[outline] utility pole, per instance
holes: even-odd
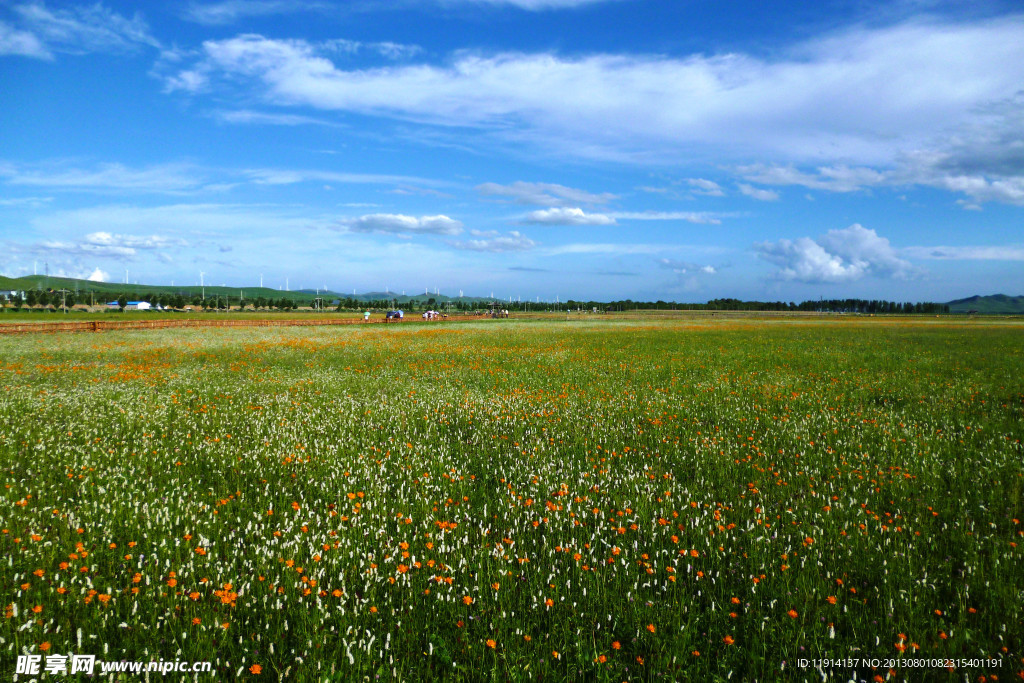
[[[66,289],[62,289],[57,292],[62,294],[62,310],[65,315],[67,313],[66,300],[66,294],[70,292]]]
[[[205,302],[205,291],[204,278],[203,280],[205,273],[201,271],[200,270],[201,286],[202,294],[202,298]]]

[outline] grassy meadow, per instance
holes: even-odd
[[[859,680],[1012,680],[1024,669],[1024,446],[1024,324],[870,319],[711,319],[610,321],[509,321],[330,328],[268,328],[0,336],[0,606],[0,679],[12,680],[16,653],[93,654],[104,660],[211,660],[220,680],[594,680],[823,680],[797,659],[881,658],[880,668],[856,667]],[[914,659],[955,658],[956,668],[913,665]],[[826,666],[834,680],[849,680],[853,670]]]

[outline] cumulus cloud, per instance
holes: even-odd
[[[779,194],[775,191],[758,188],[756,188],[748,184],[741,184],[738,185],[740,192],[744,195],[760,201],[775,201],[779,199]]]
[[[97,267],[93,271],[86,279],[89,281],[98,282],[106,282],[110,280],[110,275],[106,272]]]
[[[546,183],[518,181],[508,185],[502,185],[491,182],[479,185],[475,188],[481,195],[508,198],[518,204],[561,207],[570,204],[604,204],[618,197],[609,193],[595,194],[582,190],[552,183]]]
[[[485,239],[477,239],[462,241],[448,241],[449,245],[458,249],[483,252],[513,252],[530,250],[538,244],[517,231],[510,231],[507,235]]]
[[[443,215],[415,217],[399,214],[369,214],[356,218],[342,220],[341,224],[347,227],[351,232],[397,234],[405,235],[420,234],[447,235],[459,235],[463,230],[462,223]]]
[[[530,212],[523,221],[533,224],[581,226],[588,225],[613,225],[616,221],[610,216],[598,213],[586,214],[581,208],[553,208]]]
[[[845,229],[832,230],[817,240],[805,237],[794,240],[783,239],[776,242],[764,242],[755,245],[756,255],[780,267],[775,276],[781,279],[810,283],[838,283],[856,281],[868,276],[907,279],[919,274],[919,270],[906,260],[899,258],[887,239],[880,236],[872,229],[867,229],[857,223]]]

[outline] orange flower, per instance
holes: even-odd
[[[43,607],[41,605],[37,605],[32,608],[32,612],[37,614],[42,612],[43,611]]]
[[[552,599],[549,598],[545,600],[545,602],[546,606],[550,607],[553,606],[554,602]]]
[[[656,631],[656,627],[652,624],[648,624],[646,628],[650,633],[655,633]]]
[[[797,612],[792,609],[787,612],[788,616],[794,619],[798,617],[799,616]]]
[[[603,654],[598,656],[597,660],[598,662],[603,664],[607,661],[607,657]]]
[[[197,617],[194,617],[192,620],[192,625],[198,625],[201,623],[201,619]]]
[[[172,588],[176,586],[178,584],[177,583],[176,579],[172,578],[167,581],[167,585]]]
[[[617,650],[621,649],[621,643],[618,641],[614,641],[612,644],[612,649]]]
[[[462,598],[463,603],[468,606],[472,604],[473,603],[473,599],[472,597],[467,595]]]
[[[376,613],[378,612],[378,608],[375,606],[371,606],[370,608],[370,612],[372,613]]]
[[[47,641],[45,642],[44,642],[39,645],[39,649],[44,652],[49,650],[51,648],[51,644]]]
[[[500,583],[496,582],[490,585],[496,591],[498,591],[500,588]]]
[[[830,604],[835,605],[837,601],[836,597],[834,596],[830,596],[826,599]]]
[[[253,664],[249,669],[250,673],[256,675],[260,674],[262,672],[262,668],[261,665],[255,664]]]
[[[723,642],[728,645],[731,645],[735,643],[735,642],[734,638],[730,635],[728,635],[723,638]]]
[[[496,648],[496,641],[492,639],[487,639],[486,644],[489,648],[494,649]]]

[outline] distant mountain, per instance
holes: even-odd
[[[236,302],[241,294],[250,302],[258,297],[277,300],[284,298],[293,300],[302,305],[310,305],[318,295],[327,304],[335,300],[350,298],[359,302],[397,300],[399,305],[415,301],[421,305],[433,298],[438,306],[450,301],[470,304],[491,300],[484,297],[452,297],[441,294],[429,294],[399,295],[392,292],[369,292],[355,295],[326,290],[305,289],[288,291],[270,288],[205,285],[180,286],[114,283],[41,275],[31,275],[18,278],[0,277],[0,292],[38,290],[44,291],[66,289],[79,295],[78,303],[89,302],[81,296],[92,292],[96,302],[106,299],[114,299],[122,293],[141,296],[149,294],[181,294],[187,297],[204,293],[207,299],[218,296],[227,297]]]
[[[973,311],[983,314],[1024,314],[1024,296],[1010,296],[1002,294],[983,296],[978,295],[948,302],[951,313],[965,313]]]

